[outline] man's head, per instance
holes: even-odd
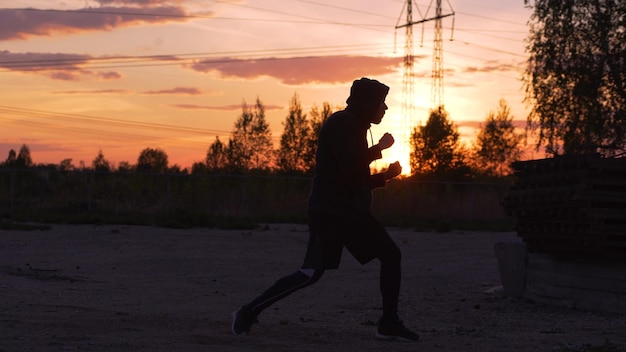
[[[385,99],[389,91],[389,87],[379,82],[379,81],[366,78],[361,78],[353,82],[350,92],[350,95],[346,101],[349,109],[357,112],[368,119],[368,122],[377,124],[380,123],[387,109],[387,105],[385,103]]]

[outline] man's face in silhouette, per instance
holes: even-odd
[[[372,116],[370,120],[370,122],[375,124],[379,124],[382,120],[388,107],[385,102],[384,100],[383,100],[380,105],[376,108],[376,110],[372,112]]]

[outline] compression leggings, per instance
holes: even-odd
[[[379,257],[381,263],[380,270],[380,289],[383,300],[383,317],[393,318],[397,317],[398,305],[398,300],[401,282],[401,254],[399,249],[388,236],[387,243],[383,243],[381,247],[381,253]],[[280,300],[301,289],[316,283],[324,275],[324,270],[317,269],[311,272],[309,269],[303,269],[281,278],[258,297],[245,306],[252,311],[252,313],[256,318],[262,311]]]
[[[251,310],[254,316],[258,316],[263,310],[280,300],[298,290],[316,283],[320,279],[324,272],[324,270],[315,270],[310,276],[299,270],[278,280],[269,288],[258,297],[250,303],[245,306]]]

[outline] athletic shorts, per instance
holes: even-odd
[[[343,248],[347,248],[359,263],[365,264],[374,259],[380,257],[380,253],[390,246],[396,246],[383,226],[371,214],[338,215],[316,212],[309,212],[309,240],[307,250],[302,268],[307,269],[337,269],[340,264]]]

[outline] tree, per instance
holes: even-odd
[[[478,134],[473,148],[474,156],[473,161],[476,165],[476,168],[490,175],[501,176],[511,173],[511,163],[518,160],[521,156],[522,152],[520,145],[524,136],[516,132],[513,123],[513,117],[510,113],[510,109],[505,100],[500,99],[498,110],[495,114],[492,110],[488,115]]]
[[[309,160],[305,159],[307,155],[308,141],[310,130],[306,116],[303,112],[299,98],[296,92],[290,102],[288,115],[283,123],[284,128],[281,137],[277,161],[279,169],[288,173],[297,172],[303,172],[307,171]]]
[[[431,110],[428,120],[424,126],[416,126],[413,130],[410,137],[411,152],[410,155],[410,166],[413,174],[430,174],[434,173],[439,174],[449,172],[463,165],[463,153],[460,146],[459,139],[459,134],[456,127],[452,122],[448,120],[448,115],[443,106],[439,106],[436,110]]]
[[[169,166],[166,171],[171,174],[188,174],[188,170],[187,168],[183,168],[179,165],[178,164],[174,164],[174,165]]]
[[[321,111],[315,104],[311,109],[309,113],[309,130],[305,154],[303,157],[307,166],[307,173],[313,172],[315,165],[315,160],[320,130],[324,122],[333,114],[333,110],[328,102],[324,102],[322,106]]]
[[[525,4],[533,10],[527,49],[530,55],[523,78],[526,94],[526,101],[533,107],[527,119],[527,130],[537,135],[537,149],[544,145],[548,154],[599,152],[609,156],[626,147],[626,2],[614,0],[525,0]]]
[[[95,172],[107,172],[111,171],[111,165],[109,161],[105,159],[103,154],[101,149],[96,157],[92,162],[92,166]]]
[[[32,167],[33,163],[29,147],[25,144],[23,144],[17,154],[14,149],[11,149],[8,154],[8,156],[4,164],[5,167],[10,168],[25,168]]]
[[[206,162],[194,162],[192,165],[191,170],[191,174],[197,175],[200,174],[204,174],[208,173]]]
[[[151,148],[146,148],[142,150],[138,158],[137,165],[137,172],[164,173],[168,170],[168,157],[166,153],[162,150],[158,148],[153,149]]]
[[[33,166],[33,163],[31,155],[30,148],[25,144],[23,144],[20,149],[16,160],[18,168],[19,167],[21,167],[28,168]]]
[[[63,159],[59,164],[59,170],[62,171],[73,171],[75,167],[72,162],[72,159],[70,158],[65,158],[67,159]]]
[[[273,160],[273,147],[271,139],[271,131],[268,123],[265,118],[265,109],[258,97],[253,110],[249,108],[244,101],[242,105],[242,113],[239,118],[235,123],[235,127],[228,145],[228,165],[231,170],[237,172],[242,172],[252,170],[264,170],[269,168]]]
[[[9,167],[14,167],[16,159],[17,159],[17,154],[15,150],[10,148],[7,158],[4,163],[4,166]]]
[[[127,161],[122,161],[118,163],[117,171],[120,172],[130,172],[133,170],[133,166]]]
[[[220,140],[217,135],[215,140],[210,146],[207,152],[205,159],[205,163],[206,171],[211,172],[218,172],[226,169],[228,161],[228,157],[227,152],[224,145]]]

